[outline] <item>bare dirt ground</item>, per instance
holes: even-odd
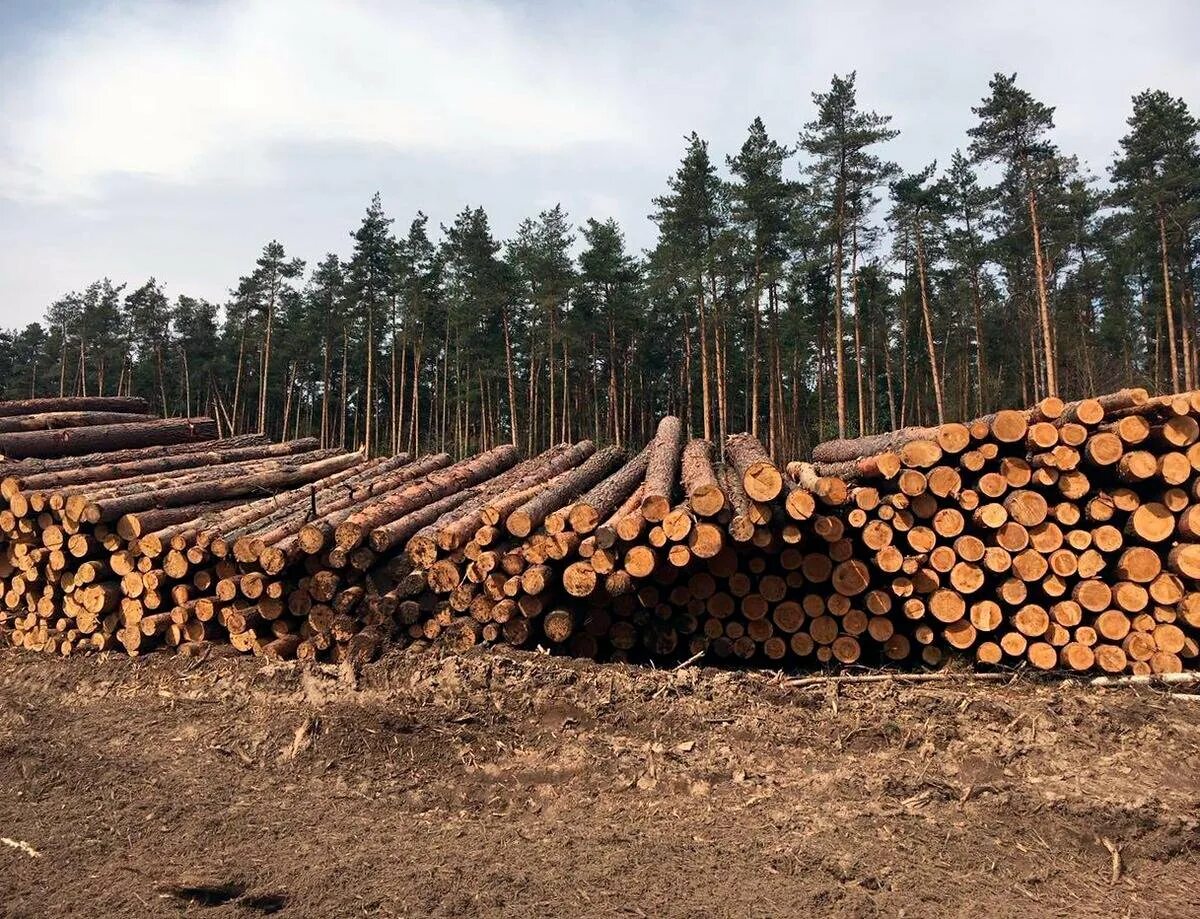
[[[0,653],[0,909],[4,916],[710,916],[1022,916],[1200,916],[1200,700],[1161,691],[1041,682],[785,687],[777,676],[692,669],[670,673],[497,652],[453,658],[411,649],[354,673],[237,659],[198,662],[166,657],[49,659],[11,651]]]

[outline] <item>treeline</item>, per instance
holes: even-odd
[[[643,444],[662,414],[679,414],[699,436],[750,429],[779,457],[796,456],[819,439],[983,414],[997,407],[1139,385],[1157,389],[1197,386],[1196,281],[1200,177],[1197,121],[1184,101],[1157,90],[1135,96],[1127,127],[1104,183],[1054,143],[1054,110],[1019,87],[1014,76],[996,74],[962,146],[946,160],[906,173],[882,154],[896,132],[889,116],[860,108],[852,73],[813,95],[813,117],[792,143],[773,138],[756,118],[740,150],[719,163],[695,133],[652,211],[660,236],[651,252],[631,253],[616,222],[589,219],[577,227],[559,206],[524,221],[510,240],[497,240],[483,208],[466,208],[438,234],[420,212],[406,227],[396,227],[376,194],[352,239],[348,259],[332,252],[310,267],[272,240],[222,305],[180,294],[173,301],[154,277],[135,289],[103,279],[50,305],[43,321],[0,336],[0,378],[5,396],[135,394],[151,399],[168,415],[212,414],[226,432],[266,431],[275,436],[318,435],[324,444],[370,444],[373,450],[448,450],[457,456],[510,441],[530,451],[575,438]]]

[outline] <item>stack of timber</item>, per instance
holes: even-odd
[[[126,400],[108,406],[0,404],[0,421],[68,413],[92,413],[94,424],[64,429],[15,421],[4,437],[124,429],[97,441],[108,453],[30,455],[0,464],[0,630],[13,645],[60,654],[84,650],[208,652],[218,645],[275,658],[363,661],[390,644],[438,640],[455,649],[497,643],[615,661],[667,663],[693,658],[744,666],[791,667],[912,662],[933,667],[961,655],[981,665],[1144,674],[1192,667],[1200,646],[1200,392],[1158,397],[1134,389],[1065,404],[1056,399],[970,421],[819,444],[808,460],[777,465],[753,436],[735,433],[722,444],[688,438],[680,418],[662,418],[652,442],[633,452],[582,440],[524,459],[507,444],[457,461],[445,454],[368,459],[305,439],[272,445],[259,435],[197,443],[215,433],[205,420],[108,422],[104,413],[147,414]]]

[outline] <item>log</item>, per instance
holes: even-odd
[[[854,438],[829,440],[816,445],[811,452],[812,461],[817,464],[855,461],[865,457],[874,457],[881,454],[896,453],[901,447],[913,441],[938,442],[938,427],[927,427],[911,426],[891,432]]]
[[[713,448],[711,442],[701,439],[694,439],[689,441],[683,452],[681,464],[681,479],[689,505],[693,512],[703,517],[711,517],[721,512],[725,506],[725,497],[717,478],[713,463]]]
[[[683,428],[681,420],[674,416],[665,416],[659,423],[655,437],[649,447],[650,452],[643,487],[641,513],[646,520],[658,522],[669,512],[680,462],[680,456],[682,448]]]
[[[423,478],[384,495],[349,516],[337,526],[334,535],[336,546],[347,552],[361,545],[371,531],[394,521],[448,495],[489,479],[515,464],[518,458],[517,449],[509,443],[445,468],[430,473]]]
[[[530,499],[508,515],[504,521],[507,532],[518,537],[526,537],[552,513],[571,504],[575,497],[594,486],[612,471],[625,457],[623,449],[612,445],[596,453],[580,466],[563,474],[544,487],[537,496]]]
[[[88,397],[46,397],[15,400],[0,401],[0,417],[24,416],[45,413],[76,412],[103,412],[145,415],[151,413],[150,405],[145,399],[138,397]]]
[[[0,434],[27,431],[40,431],[106,425],[113,425],[143,422],[154,422],[160,420],[159,416],[151,414],[131,414],[116,412],[87,411],[73,412],[49,412],[26,415],[0,416]]]
[[[214,440],[218,434],[215,420],[204,418],[187,419],[167,419],[129,424],[114,424],[80,428],[0,434],[0,454],[7,459],[50,458],[140,447],[171,445],[196,441]]]
[[[317,438],[304,438],[276,444],[215,449],[227,441],[210,442],[213,448],[111,463],[97,463],[81,468],[50,471],[5,479],[3,495],[7,499],[17,489],[26,490],[60,488],[96,482],[129,478],[134,476],[222,465],[249,460],[290,456],[319,449]]]
[[[861,480],[880,479],[890,480],[899,472],[902,465],[898,453],[889,451],[880,454],[856,458],[838,462],[818,463],[812,465],[819,476],[839,478],[847,482],[856,482]],[[788,464],[789,474],[791,469],[793,464]]]
[[[626,501],[644,479],[650,458],[650,450],[642,451],[614,473],[599,482],[583,495],[573,502],[567,515],[571,527],[576,533],[585,534],[592,532]]]
[[[775,465],[760,442],[752,434],[733,434],[726,439],[725,454],[737,474],[746,493],[752,500],[765,503],[774,501],[784,488],[784,477]]]

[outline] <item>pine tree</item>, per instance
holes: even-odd
[[[1196,378],[1195,356],[1190,343],[1194,336],[1192,309],[1180,310],[1173,297],[1173,287],[1180,287],[1179,279],[1187,277],[1193,244],[1191,227],[1200,213],[1200,126],[1182,98],[1174,98],[1162,90],[1147,90],[1133,97],[1133,111],[1127,121],[1129,131],[1120,141],[1121,153],[1110,169],[1115,188],[1114,201],[1130,211],[1139,230],[1145,234],[1151,226],[1157,243],[1163,312],[1168,338],[1170,382],[1175,389],[1192,387]],[[1191,291],[1186,279],[1183,284],[1185,299]]]
[[[845,437],[847,428],[847,412],[843,302],[844,290],[845,252],[850,229],[855,220],[856,195],[878,183],[890,171],[887,164],[870,151],[873,146],[898,136],[898,131],[889,127],[892,117],[858,109],[855,85],[856,74],[852,72],[847,77],[833,76],[829,92],[812,94],[818,110],[817,118],[806,125],[801,137],[801,146],[813,160],[805,168],[814,186],[814,193],[824,206],[832,254],[834,309],[834,356],[838,436]]]
[[[759,332],[762,291],[767,292],[770,341],[768,345],[768,450],[777,457],[784,442],[783,376],[779,324],[779,284],[788,255],[787,238],[795,209],[796,186],[783,178],[784,164],[795,151],[769,138],[761,118],[755,118],[738,156],[728,158],[728,165],[736,180],[731,186],[732,218],[743,236],[746,258],[752,262],[749,298],[752,327],[750,351],[751,432],[757,436],[758,405],[760,386]]]
[[[890,218],[897,233],[907,235],[911,243],[917,269],[917,285],[921,310],[929,372],[938,424],[945,423],[945,402],[938,351],[935,342],[935,334],[930,292],[930,243],[937,247],[944,232],[944,221],[949,209],[946,199],[946,185],[942,182],[929,183],[936,170],[935,162],[919,172],[906,175],[891,184],[891,193],[893,202]]]
[[[170,415],[164,372],[164,352],[169,345],[171,312],[168,300],[161,286],[153,277],[143,285],[125,296],[123,312],[127,331],[132,348],[127,367],[122,369],[122,380],[117,383],[119,393],[126,385],[129,392],[154,392],[159,409],[165,415]]]
[[[708,286],[710,277],[713,244],[725,221],[725,191],[708,153],[708,144],[693,132],[688,138],[684,155],[676,172],[668,181],[669,193],[654,199],[655,212],[651,216],[660,228],[660,265],[669,266],[696,305],[696,323],[699,347],[702,431],[706,438],[712,438],[713,402],[710,369]],[[691,323],[688,319],[682,332],[685,357],[685,417],[689,426],[693,421],[693,403],[691,395],[691,356],[692,342]],[[757,373],[758,356],[756,349],[749,358]]]
[[[946,179],[946,189],[950,213],[956,225],[948,229],[947,244],[948,254],[966,280],[969,291],[974,331],[975,371],[975,414],[982,415],[985,411],[988,367],[984,317],[984,276],[985,241],[982,234],[982,224],[992,196],[981,184],[966,155],[957,149],[952,156]]]
[[[967,132],[971,139],[971,152],[977,161],[996,161],[1005,168],[1007,181],[1024,196],[1028,212],[1030,235],[1029,243],[1033,251],[1034,277],[1045,370],[1046,395],[1058,396],[1057,370],[1040,222],[1038,210],[1038,185],[1057,156],[1057,149],[1045,136],[1054,128],[1053,109],[1034,99],[1028,92],[1017,87],[1016,76],[997,73],[989,83],[991,94],[978,106],[971,109],[980,122]]]
[[[642,319],[640,272],[636,260],[626,253],[624,236],[616,220],[599,221],[589,218],[581,231],[586,247],[579,257],[580,281],[576,297],[576,309],[592,318],[593,337],[599,332],[605,353],[603,372],[607,399],[603,425],[599,423],[598,410],[594,425],[596,436],[605,436],[620,446],[629,436],[630,422],[626,408],[631,374],[630,361],[634,356]],[[599,369],[594,367],[593,374],[600,374]]]
[[[349,315],[362,337],[363,361],[363,379],[356,406],[356,415],[362,422],[362,443],[369,456],[375,451],[377,433],[375,420],[378,410],[375,376],[376,359],[379,347],[378,330],[391,302],[393,294],[396,244],[390,229],[392,221],[383,211],[380,194],[376,192],[358,229],[350,233],[355,245],[346,272],[345,293]]]

